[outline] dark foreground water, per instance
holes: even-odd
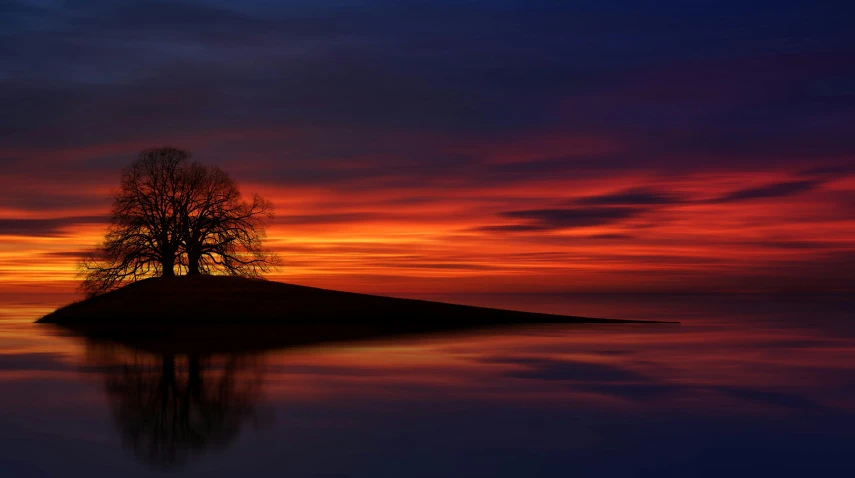
[[[681,325],[538,326],[343,343],[235,356],[164,356],[57,334],[53,327],[30,324],[39,305],[5,303],[0,320],[0,476],[348,476],[387,477],[456,476],[855,476],[855,320],[853,302],[841,297],[614,296],[458,297],[463,302],[584,315],[681,320]]]

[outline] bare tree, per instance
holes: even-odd
[[[263,249],[262,244],[265,237],[264,223],[273,216],[272,204],[259,195],[254,195],[251,202],[244,201],[236,184],[224,171],[215,167],[207,168],[195,163],[185,170],[185,183],[191,185],[180,221],[182,244],[188,275],[195,275],[217,271],[232,275],[257,277],[278,263],[278,259]]]
[[[104,240],[95,254],[84,259],[81,264],[84,279],[81,288],[87,297],[98,295],[139,279],[156,276],[174,276],[176,272],[189,274],[216,273],[257,277],[276,266],[279,258],[263,249],[266,220],[272,217],[272,204],[256,194],[251,202],[243,201],[239,190],[233,180],[219,168],[208,168],[196,162],[188,163],[190,152],[175,148],[144,149],[132,164],[123,170],[120,188],[114,197],[110,224]]]
[[[181,191],[179,172],[181,165],[191,156],[185,151],[173,148],[161,148],[143,150],[134,162],[122,171],[120,189],[114,196],[109,227],[104,240],[97,253],[83,260],[84,281],[81,288],[87,296],[94,296],[119,287],[125,283],[153,276],[173,276],[181,238],[176,234],[178,217],[174,199]]]

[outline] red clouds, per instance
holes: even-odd
[[[537,174],[519,173],[491,170],[500,142],[484,153],[438,169],[406,158],[395,164],[400,145],[389,143],[392,153],[379,153],[356,161],[331,155],[318,160],[318,178],[290,177],[287,166],[268,158],[309,153],[289,150],[285,142],[265,143],[267,151],[252,151],[258,133],[245,138],[232,136],[221,142],[231,151],[244,146],[253,153],[242,163],[239,155],[217,155],[213,136],[196,158],[233,169],[245,193],[260,192],[273,201],[278,213],[268,232],[270,246],[282,255],[286,263],[273,279],[330,287],[375,292],[523,291],[528,292],[582,291],[847,290],[853,285],[841,265],[850,262],[853,254],[852,179],[846,171],[808,170],[805,166],[689,173],[625,168],[599,177],[550,174],[535,164]],[[15,191],[5,197],[0,228],[0,283],[48,282],[65,291],[75,287],[75,251],[85,251],[99,241],[115,175],[133,150],[126,153],[110,157],[107,147],[65,157],[53,152],[54,168],[64,171],[63,160],[73,165],[105,153],[116,166],[101,166],[90,176],[78,171],[69,182],[39,177],[37,165],[53,163],[34,156],[27,173],[1,178],[0,191]],[[578,141],[556,142],[548,139],[541,149],[536,141],[526,145],[533,159],[561,155],[559,143],[571,157]],[[412,137],[409,144],[431,145],[429,140]],[[457,177],[458,168],[467,168],[473,172]],[[460,147],[444,142],[436,150]],[[18,180],[22,174],[32,178],[27,185]],[[392,165],[384,171],[371,165]]]

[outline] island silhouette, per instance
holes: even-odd
[[[261,276],[282,264],[278,256],[264,246],[266,224],[273,216],[273,204],[257,194],[245,201],[236,183],[223,170],[193,161],[190,152],[172,146],[141,150],[136,160],[123,169],[119,189],[114,193],[112,211],[103,242],[80,261],[83,301],[64,306],[38,320],[43,323],[55,323],[90,337],[100,337],[134,346],[167,353],[207,353],[255,350],[336,340],[348,340],[392,334],[435,331],[499,325],[542,323],[617,323],[633,321],[545,314],[335,291],[269,281]]]
[[[119,289],[62,307],[39,319],[39,323],[56,324],[81,335],[106,339],[155,352],[184,353],[207,353],[252,351],[332,341],[360,339],[389,335],[449,331],[473,328],[527,324],[606,324],[655,322],[570,316],[528,312],[336,291],[243,277],[199,275],[151,278],[132,283]]]

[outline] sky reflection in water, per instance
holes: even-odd
[[[237,474],[245,470],[272,475],[451,476],[684,475],[795,475],[805,473],[854,471],[847,456],[855,442],[855,333],[849,324],[851,301],[672,297],[626,299],[549,297],[492,298],[532,309],[639,318],[683,319],[683,325],[546,326],[511,328],[333,344],[240,356],[170,357],[58,335],[52,329],[27,323],[22,315],[0,321],[0,467],[5,475],[154,475],[177,470],[190,475]],[[488,299],[473,297],[468,302],[483,303]]]

